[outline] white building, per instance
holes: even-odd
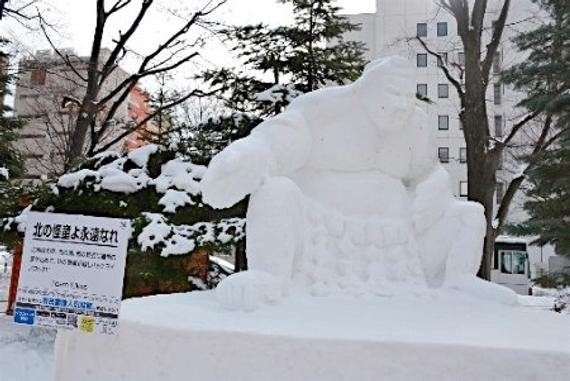
[[[71,49],[62,49],[61,53],[67,55],[68,59],[73,65],[77,73],[73,71],[64,60],[52,50],[38,51],[36,55],[22,59],[19,63],[19,77],[16,87],[14,101],[14,114],[26,121],[15,145],[25,159],[26,179],[37,179],[42,176],[53,177],[62,173],[69,148],[71,135],[78,115],[78,105],[65,99],[82,99],[86,90],[86,82],[78,74],[86,76],[89,58],[77,56]],[[143,119],[149,112],[147,99],[141,87],[136,86],[120,106],[115,115],[116,126],[103,136],[101,142],[110,141],[122,132],[121,123]],[[122,139],[110,148],[115,151],[123,151],[143,144],[137,140],[147,126],[143,126],[141,129]],[[101,93],[105,95],[130,75],[118,66],[102,86]],[[101,52],[102,61],[111,53],[107,48]]]
[[[437,0],[376,0],[376,13],[347,15],[351,22],[361,24],[361,30],[351,32],[345,36],[348,40],[363,41],[368,49],[365,57],[369,60],[392,55],[405,56],[415,68],[416,91],[434,102],[424,106],[437,139],[435,150],[444,166],[451,173],[454,195],[464,198],[467,194],[467,175],[465,142],[458,115],[460,104],[456,91],[443,74],[436,57],[429,54],[415,38],[419,35],[430,48],[445,57],[457,79],[461,79],[461,67],[464,63],[464,55],[455,20],[448,12],[439,6]],[[493,136],[501,139],[524,114],[526,110],[514,107],[522,96],[508,87],[500,84],[496,75],[503,68],[523,59],[513,46],[511,40],[518,32],[531,28],[539,15],[537,6],[529,0],[513,0],[511,6],[502,43],[493,67],[493,79],[488,88],[487,98],[491,132]],[[496,198],[500,201],[510,178],[517,170],[517,165],[507,156],[498,174]],[[483,35],[484,42],[490,40],[494,20],[498,17],[503,0],[489,0]],[[532,273],[541,268],[546,269],[547,256],[554,254],[550,248],[545,256],[544,249],[529,247]],[[512,215],[517,220],[524,217],[521,200],[514,200]]]

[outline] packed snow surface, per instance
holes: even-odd
[[[132,299],[122,302],[120,335],[111,339],[64,333],[59,336],[56,347],[59,380],[179,380],[189,376],[202,380],[410,380],[506,380],[521,381],[542,379],[556,381],[566,380],[570,367],[570,317],[552,312],[504,305],[467,297],[459,293],[439,290],[417,293],[410,289],[401,291],[397,297],[348,297],[344,295],[321,297],[295,295],[276,304],[268,304],[253,312],[229,311],[220,308],[211,291]]]

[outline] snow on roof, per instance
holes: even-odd
[[[527,239],[520,237],[515,237],[504,235],[500,235],[496,238],[495,242],[506,243],[513,243],[528,244],[528,243]]]

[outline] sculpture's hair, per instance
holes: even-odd
[[[396,68],[402,68],[409,67],[409,62],[405,58],[398,56],[388,56],[390,57],[379,58],[372,61],[367,64],[364,69],[364,73],[368,72],[372,70],[381,66],[391,67]]]

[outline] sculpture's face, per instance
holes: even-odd
[[[376,61],[368,65],[363,75],[359,80],[357,84],[359,101],[363,104],[365,112],[377,127],[384,131],[395,131],[400,129],[406,122],[408,118],[414,111],[415,107],[414,88],[415,84],[411,79],[412,77],[406,60],[394,57],[391,57],[380,61]]]

